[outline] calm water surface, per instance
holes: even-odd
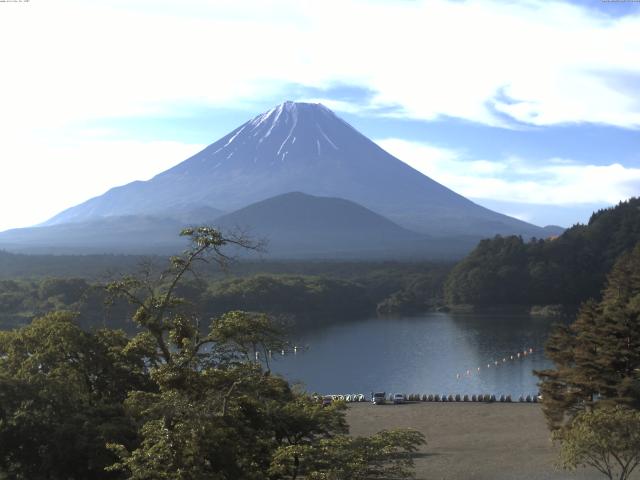
[[[532,394],[538,392],[537,379],[531,371],[550,367],[551,363],[543,356],[543,345],[555,320],[513,315],[457,315],[442,313],[433,313],[417,317],[377,318],[339,324],[297,334],[294,343],[307,347],[300,354],[274,355],[273,369],[291,381],[303,383],[307,390],[327,394],[368,393],[375,391],[414,393],[464,394],[485,393],[520,395]],[[534,352],[525,356],[521,353],[531,348]]]

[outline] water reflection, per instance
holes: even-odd
[[[543,346],[554,320],[514,315],[459,315],[436,313],[415,317],[391,318],[375,318],[336,325],[296,334],[296,344],[309,346],[303,353],[282,357],[275,355],[274,370],[286,376],[289,380],[302,382],[309,391],[325,393],[368,393],[375,390],[383,390],[388,392],[465,394],[486,393],[519,395],[537,393],[537,379],[530,373],[535,369],[544,369],[551,365],[543,356]],[[533,354],[521,355],[531,347]],[[519,351],[522,358],[516,358]]]

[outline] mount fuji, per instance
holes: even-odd
[[[557,233],[556,229],[542,228],[490,210],[476,204],[410,167],[385,151],[321,104],[285,102],[250,120],[188,159],[146,181],[137,181],[118,187],[60,213],[38,227],[8,231],[0,234],[0,246],[10,244],[34,245],[47,247],[47,232],[56,232],[56,246],[61,246],[65,225],[77,232],[79,224],[103,225],[107,221],[110,229],[117,229],[118,219],[123,218],[130,225],[133,217],[143,216],[147,226],[154,223],[148,219],[187,223],[210,222],[216,218],[270,198],[293,192],[300,192],[326,203],[328,199],[343,199],[365,208],[351,211],[356,216],[368,210],[389,220],[404,232],[411,230],[435,239],[456,238],[475,239],[502,234],[544,237]],[[337,216],[328,208],[318,210],[331,217]],[[329,222],[325,227],[340,230],[345,224],[333,225]],[[300,196],[283,197],[290,202],[300,201]],[[310,231],[308,223],[300,229]],[[85,241],[91,245],[90,234]]]

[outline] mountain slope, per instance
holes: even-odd
[[[395,251],[397,257],[412,254],[424,249],[425,237],[405,229],[385,218],[351,201],[337,198],[317,197],[297,192],[293,192],[274,197],[251,205],[216,220],[215,224],[224,230],[242,230],[257,238],[263,238],[268,241],[268,251],[270,255],[280,256],[365,257],[381,254],[386,257]]]
[[[82,221],[103,216],[132,215],[149,215],[182,204],[232,211],[258,201],[288,192],[297,191],[319,196],[344,198],[358,203],[412,230],[440,236],[463,235],[482,237],[498,234],[520,234],[526,236],[544,236],[545,232],[538,227],[481,207],[418,172],[386,152],[322,105],[286,102],[245,123],[189,159],[145,182],[135,182],[111,189],[107,193],[64,211],[44,224],[51,225]]]
[[[92,219],[85,221],[10,230],[0,233],[0,249],[21,253],[72,254],[120,253],[135,254],[173,254],[188,245],[178,236],[185,224],[175,219],[138,215],[125,215],[120,216]]]

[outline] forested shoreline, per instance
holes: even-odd
[[[499,305],[535,306],[560,305],[575,307],[589,299],[599,299],[605,284],[606,276],[620,256],[630,251],[640,240],[640,198],[632,198],[613,207],[595,212],[586,225],[579,224],[567,230],[560,236],[547,239],[532,239],[528,241],[516,236],[504,237],[499,236],[481,241],[475,250],[453,268],[446,281],[444,288],[444,302],[449,305],[465,304],[483,308]]]
[[[316,326],[337,321],[362,318],[380,313],[419,313],[442,304],[442,285],[451,266],[446,264],[371,266],[347,274],[339,272],[346,267],[335,264],[330,267],[339,270],[322,275],[278,274],[271,273],[219,276],[204,276],[180,283],[178,294],[189,299],[192,310],[205,319],[236,309],[266,312],[294,327]],[[112,327],[132,331],[134,327],[130,320],[132,308],[121,300],[111,301],[105,289],[106,283],[79,278],[46,278],[0,280],[0,329],[8,329],[28,324],[33,318],[54,310],[77,311],[82,328]],[[272,269],[284,268],[273,264]],[[310,272],[314,266],[305,266]]]

